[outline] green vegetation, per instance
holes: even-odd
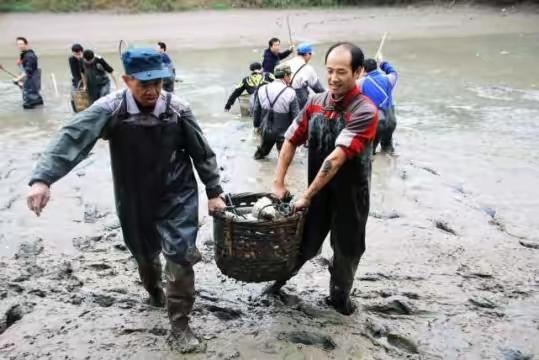
[[[0,12],[47,11],[60,12],[91,11],[110,10],[136,12],[177,11],[196,9],[201,8],[219,10],[224,10],[232,8],[273,8],[326,7],[373,5],[404,5],[413,3],[428,4],[453,5],[463,3],[483,3],[501,5],[507,5],[525,2],[516,0],[498,0],[494,1],[478,0],[364,0],[203,0],[199,1],[193,0],[0,0]]]

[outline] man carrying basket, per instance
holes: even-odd
[[[363,67],[364,55],[360,48],[350,43],[337,43],[328,50],[325,60],[329,91],[313,96],[286,132],[284,144],[280,153],[272,192],[281,199],[287,192],[284,179],[297,147],[308,142],[308,187],[295,203],[296,209],[309,209],[307,215],[299,257],[295,268],[289,276],[277,281],[265,291],[275,293],[310,259],[316,256],[329,231],[334,254],[330,266],[330,295],[327,302],[342,314],[349,315],[356,309],[349,298],[356,270],[365,248],[365,231],[369,210],[372,143],[376,133],[378,118],[376,106],[362,94],[356,84]]]

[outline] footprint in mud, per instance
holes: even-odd
[[[367,319],[365,326],[366,334],[375,344],[379,344],[379,340],[385,339],[388,344],[400,350],[413,354],[418,354],[419,352],[418,348],[415,342],[409,338],[405,336],[392,332],[384,325],[377,322],[372,319]]]
[[[294,344],[300,344],[316,346],[321,348],[325,350],[334,350],[337,346],[333,339],[329,335],[321,334],[313,332],[301,331],[294,331],[290,332],[283,332],[278,335],[276,339],[283,341],[287,341]]]
[[[0,319],[0,334],[4,333],[6,330],[16,322],[22,319],[23,315],[23,311],[21,306],[18,304],[16,304],[11,306],[2,314],[2,316]]]
[[[419,352],[417,346],[414,341],[403,336],[398,334],[390,333],[388,334],[387,335],[387,340],[389,344],[397,348],[405,351],[406,352],[413,354],[418,354]]]
[[[533,249],[539,249],[539,241],[535,240],[536,241],[532,240],[522,239],[518,242],[524,247],[525,247]]]
[[[84,223],[96,223],[98,220],[107,216],[110,214],[110,211],[103,211],[96,206],[98,205],[94,204],[86,203],[84,206]]]
[[[135,333],[148,333],[157,336],[163,336],[167,335],[168,331],[167,329],[156,327],[148,329],[146,328],[125,328],[121,330],[119,334],[122,335],[127,335]]]
[[[205,305],[205,308],[212,313],[219,319],[225,321],[235,320],[241,318],[242,314],[243,315],[241,311],[239,310],[228,308],[221,307],[214,305]]]
[[[92,264],[88,264],[84,267],[94,270],[99,271],[107,270],[111,269],[111,266],[105,263],[90,263]]]
[[[521,351],[517,349],[507,348],[500,348],[500,352],[501,352],[503,356],[503,360],[531,360],[535,357],[534,356],[530,354],[525,354],[521,352]]]
[[[487,298],[483,297],[474,297],[476,298],[471,298],[467,300],[472,304],[477,307],[489,309],[493,309],[497,307],[496,303],[493,301]]]
[[[299,296],[288,293],[281,289],[278,293],[274,294],[268,294],[266,297],[266,301],[267,299],[271,305],[271,299],[279,301],[283,305],[290,307],[293,307],[301,303],[301,300]]]
[[[32,241],[26,241],[20,244],[18,249],[14,256],[15,259],[19,260],[32,259],[41,254],[44,250],[43,241],[40,237]]]
[[[457,235],[456,231],[449,226],[449,225],[446,221],[440,220],[435,220],[434,223],[436,227],[437,228],[443,231],[453,235]]]
[[[0,304],[0,334],[4,333],[6,330],[18,321],[22,319],[25,314],[31,313],[35,304],[33,303],[28,303],[16,304],[12,302],[10,303],[6,303]]]
[[[397,219],[402,217],[402,214],[401,214],[394,210],[391,211],[382,213],[373,211],[374,212],[369,213],[369,216],[379,219],[386,220]]]
[[[74,247],[81,251],[86,252],[95,252],[106,251],[103,249],[97,249],[96,247],[98,242],[102,240],[103,236],[101,235],[96,235],[98,236],[93,236],[79,237],[73,238],[72,242]]]
[[[112,296],[103,294],[94,294],[96,293],[92,294],[92,301],[102,307],[109,307],[113,305],[116,301],[116,298]]]
[[[359,277],[358,280],[363,281],[373,281],[371,282],[377,281],[381,281],[390,279],[388,276],[382,273],[378,272],[374,273],[366,273],[362,276]]]
[[[417,310],[403,298],[399,296],[396,296],[385,299],[381,302],[371,305],[364,306],[369,311],[370,311],[386,315],[410,315],[418,312]]]

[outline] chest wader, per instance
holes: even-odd
[[[361,257],[365,249],[365,231],[369,210],[369,200],[371,169],[371,150],[369,145],[361,154],[346,161],[331,181],[313,197],[306,220],[299,257],[295,269],[289,277],[294,276],[306,262],[317,255],[329,231],[330,233],[330,243],[333,250],[333,257],[329,266],[330,278],[330,296],[327,302],[341,313],[349,316],[355,309],[349,297],[353,284],[355,273]],[[312,183],[319,171],[325,158],[335,149],[335,142],[340,132],[345,126],[344,114],[331,109],[326,109],[330,116],[326,117],[323,113],[313,114],[309,122],[308,151],[308,184]],[[275,283],[267,292],[273,292],[283,285],[287,279],[283,279]]]
[[[254,156],[255,159],[261,159],[268,155],[275,144],[279,152],[284,141],[284,134],[293,119],[289,119],[288,113],[284,114],[279,113],[276,117],[274,110],[274,106],[282,94],[286,91],[288,87],[284,87],[277,95],[273,101],[271,100],[266,85],[265,92],[269,105],[269,109],[266,110],[267,112],[262,121],[261,128],[261,144],[257,149]]]
[[[382,151],[391,152],[395,149],[393,147],[392,136],[394,131],[396,127],[396,123],[395,108],[393,104],[384,110],[385,124],[383,131],[380,134],[379,140],[381,145]]]
[[[41,69],[36,69],[31,76],[27,76],[23,83],[23,93],[22,91],[23,99],[23,108],[32,108],[35,106],[43,104],[43,99],[39,93],[41,89]]]
[[[139,265],[139,271],[143,285],[150,294],[150,302],[162,301],[161,266],[158,253],[163,252],[166,259],[167,295],[167,308],[173,330],[187,327],[188,317],[194,303],[194,275],[192,266],[202,258],[196,247],[196,239],[198,228],[198,192],[190,158],[184,149],[182,122],[178,114],[170,108],[171,94],[167,95],[166,110],[159,118],[152,114],[128,114],[126,96],[124,91],[122,104],[113,117],[104,137],[109,139],[117,211],[120,221],[125,242]]]
[[[308,84],[302,84],[301,88],[294,89],[296,93],[297,101],[298,99],[299,109],[301,110],[303,109],[308,100],[309,95]],[[294,80],[296,76],[307,64],[303,64],[294,74],[292,77],[290,84],[293,84]]]
[[[106,96],[110,91],[110,80],[107,75],[107,74],[102,65],[95,61],[91,64],[84,64],[84,75],[86,78],[86,83],[88,94],[90,98],[90,102],[92,103],[96,101],[101,97]]]

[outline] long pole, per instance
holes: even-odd
[[[289,18],[289,16],[288,14],[286,18],[288,31],[289,37],[289,42],[292,47],[293,45],[292,35],[291,28]]]
[[[375,57],[378,57],[380,54],[384,45],[386,38],[388,33],[386,32],[385,32],[380,43],[377,51],[375,55]]]
[[[56,78],[54,73],[51,73],[51,77],[53,86],[55,92],[55,96],[58,97],[59,94],[58,89]]]
[[[11,76],[15,78],[18,76],[14,74],[3,67],[4,66],[0,64],[0,70],[2,70]]]
[[[1,70],[5,72],[14,78],[18,77],[14,74],[9,71],[3,67],[4,66],[0,64],[0,70]],[[18,82],[13,82],[13,84],[17,86],[21,89],[22,89],[22,87],[20,83]]]

